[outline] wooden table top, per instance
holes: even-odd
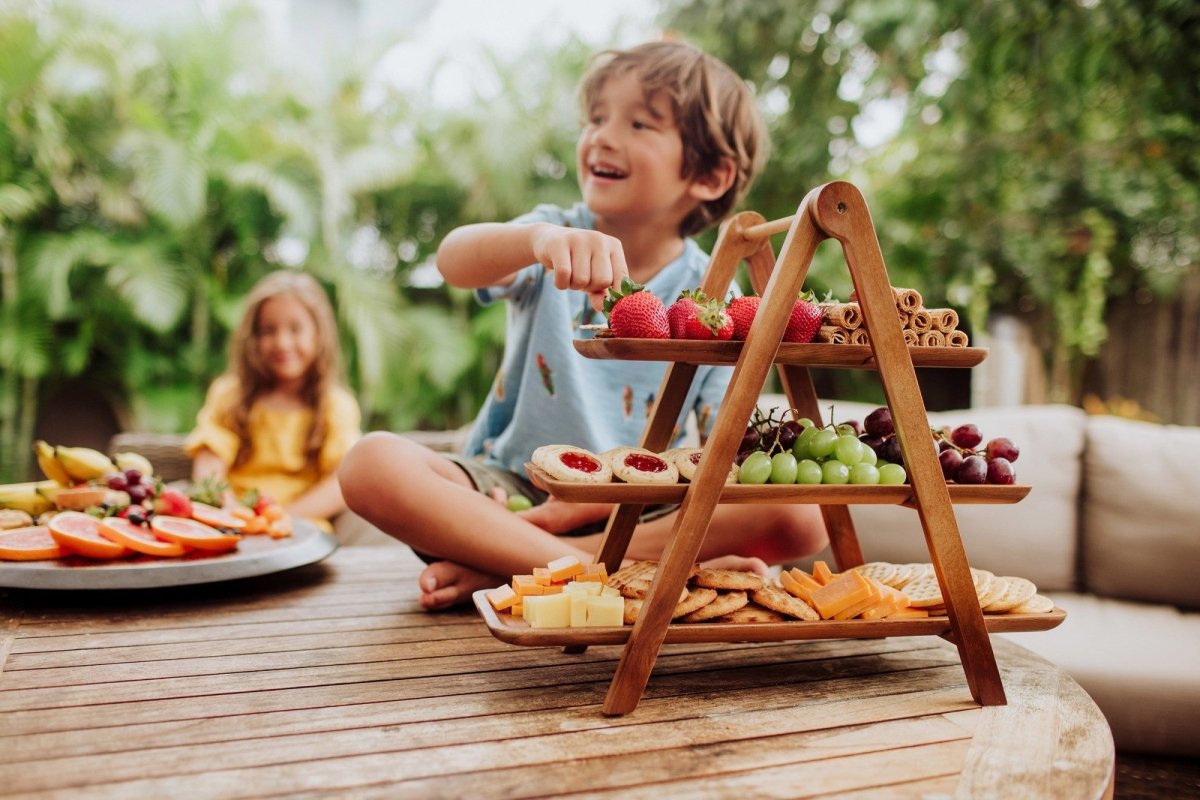
[[[1110,731],[1096,706],[1072,679],[1038,657],[1000,637],[993,639],[1010,705],[983,709],[972,704],[955,648],[937,637],[664,646],[638,710],[624,717],[605,717],[599,711],[622,648],[608,645],[570,656],[555,648],[514,647],[495,640],[473,610],[426,614],[416,604],[415,578],[421,565],[405,547],[345,547],[323,562],[276,575],[194,587],[89,593],[0,590],[0,796],[229,798],[274,795],[402,798],[547,796],[646,798],[743,796],[892,798],[942,793],[962,797],[1111,797],[1114,753]]]

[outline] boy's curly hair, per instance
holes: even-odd
[[[722,220],[743,197],[765,162],[768,143],[766,129],[749,86],[723,62],[689,45],[674,40],[642,44],[631,49],[602,51],[594,58],[580,85],[580,100],[585,115],[608,79],[629,72],[636,73],[647,98],[661,91],[670,99],[683,144],[682,178],[689,179],[715,171],[723,158],[730,158],[735,166],[735,180],[720,198],[702,203],[680,223],[680,235],[689,236],[702,232]]]

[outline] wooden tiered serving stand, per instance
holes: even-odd
[[[972,698],[982,705],[1004,705],[1006,699],[988,631],[1046,630],[1062,623],[1064,613],[983,616],[951,503],[1012,503],[1027,495],[1029,486],[947,486],[930,434],[915,367],[969,367],[981,362],[987,353],[979,348],[907,347],[870,213],[860,192],[851,184],[836,181],[810,191],[792,217],[769,222],[754,212],[743,212],[723,224],[702,288],[709,296],[725,296],[740,262],[746,260],[752,284],[763,300],[745,342],[690,342],[605,338],[576,341],[577,350],[587,357],[670,361],[640,445],[657,453],[667,448],[688,390],[700,364],[735,364],[734,373],[693,482],[674,486],[572,484],[554,481],[531,466],[534,480],[562,500],[618,503],[609,519],[598,557],[612,571],[619,568],[644,505],[661,502],[681,502],[671,537],[638,618],[632,628],[536,629],[500,621],[480,592],[475,602],[496,637],[521,645],[563,645],[576,652],[591,644],[626,643],[604,704],[606,715],[628,714],[637,707],[663,642],[852,638],[940,634],[956,644]],[[717,503],[803,502],[820,504],[839,571],[865,563],[847,505],[863,503],[903,504],[916,509],[946,606],[946,618],[731,624],[715,623],[671,624],[671,615],[699,551]],[[728,471],[771,365],[775,366],[792,408],[821,424],[821,413],[809,370],[812,366],[878,370],[910,480],[906,486],[776,486],[724,485]],[[870,340],[870,345],[781,343],[793,303],[801,289],[817,245],[828,237],[840,241]],[[769,237],[787,231],[777,262]]]

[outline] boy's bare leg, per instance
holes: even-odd
[[[349,451],[337,476],[349,507],[380,529],[424,553],[446,560],[428,565],[418,579],[423,607],[440,608],[467,600],[473,591],[506,582],[510,575],[527,572],[533,564],[543,564],[569,554],[587,561],[593,554],[577,546],[573,540],[559,538],[523,520],[492,499],[477,492],[466,474],[453,462],[405,437],[378,432],[367,435]]]

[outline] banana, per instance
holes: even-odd
[[[117,468],[122,471],[130,469],[135,469],[145,476],[152,476],[154,473],[152,463],[144,456],[135,452],[123,452],[114,455],[114,460]]]
[[[0,486],[0,508],[14,509],[23,511],[35,517],[53,508],[53,504],[38,492],[35,484],[12,484]]]
[[[54,447],[43,440],[39,440],[34,443],[34,450],[38,464],[46,477],[64,486],[71,485],[73,481],[67,471],[57,459]]]
[[[56,446],[55,453],[58,461],[73,481],[86,481],[96,479],[108,473],[116,471],[116,466],[108,456],[94,449],[83,447],[72,447]]]

